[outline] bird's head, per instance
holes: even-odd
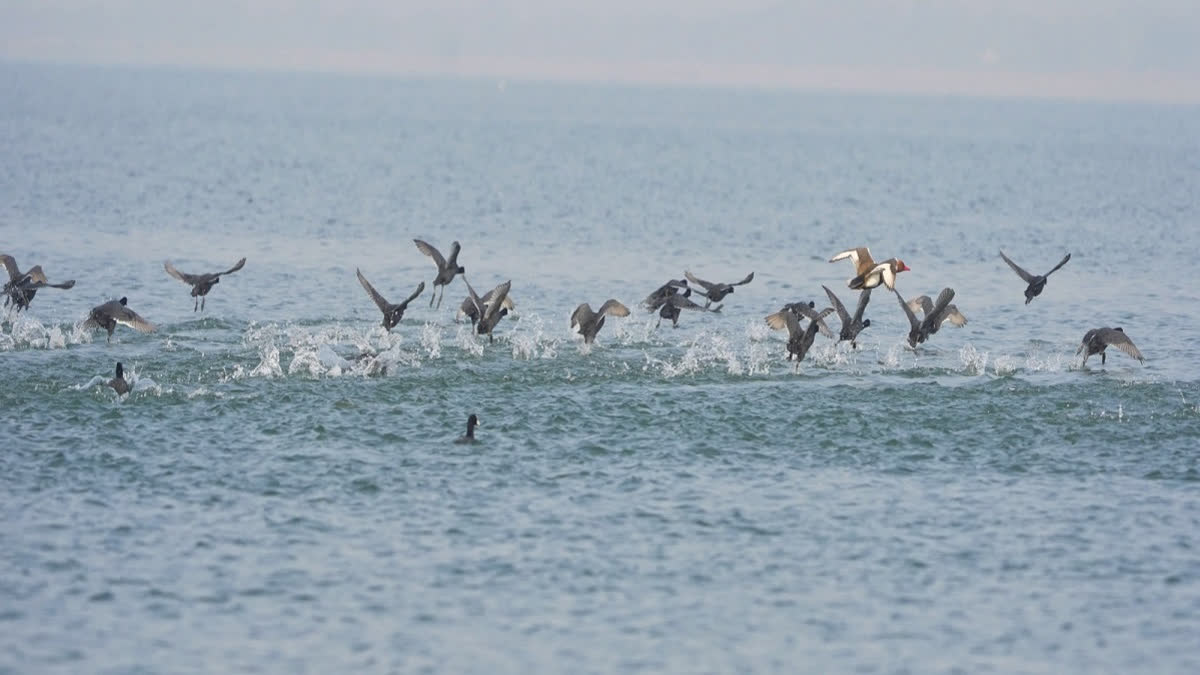
[[[127,305],[127,298],[123,296],[123,297],[120,298],[119,303],[120,305],[125,306]]]

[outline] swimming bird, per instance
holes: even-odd
[[[942,290],[932,308],[926,311],[922,321],[918,321],[913,310],[910,306],[897,291],[893,291],[910,323],[910,331],[907,339],[911,347],[915,349],[917,344],[925,342],[932,334],[936,333],[941,324],[947,319],[950,303],[955,294],[954,290],[947,287]]]
[[[465,315],[471,322],[473,326],[477,323],[479,316],[475,309],[474,303],[469,294],[462,302],[455,318],[456,322]],[[515,303],[510,295],[506,295],[501,304],[501,308],[508,313],[515,311]],[[490,301],[493,291],[490,290],[481,297],[482,302],[486,304]]]
[[[948,322],[957,327],[961,327],[967,324],[968,320],[958,309],[955,304],[948,304],[945,308],[940,322],[930,327],[929,335],[935,334],[943,323]],[[922,295],[907,301],[906,305],[915,313],[920,310],[927,319],[934,311],[934,303],[928,296]]]
[[[124,395],[130,391],[130,387],[128,383],[124,378],[123,367],[121,362],[116,362],[115,377],[106,384],[117,392],[118,395]]]
[[[691,292],[689,288],[685,293],[669,295],[661,302],[659,310],[659,320],[656,324],[656,330],[661,324],[662,319],[671,319],[673,328],[677,328],[678,320],[683,309],[710,312],[719,312],[723,305],[719,305],[714,308],[699,305],[689,298]]]
[[[867,247],[858,247],[837,254],[828,261],[832,263],[847,258],[854,264],[856,276],[848,281],[848,287],[856,290],[872,288],[876,287],[882,283],[891,290],[895,290],[896,275],[901,272],[910,270],[902,260],[893,258],[877,263],[873,259]]]
[[[807,318],[811,320],[815,317],[817,329],[825,336],[832,339],[834,335],[823,320],[824,314],[818,315],[815,309],[816,302],[810,301],[806,303],[802,302],[787,303],[780,310],[765,317],[765,321],[772,330],[782,330],[788,327],[788,313],[795,314],[798,318]]]
[[[194,311],[203,310],[205,297],[214,285],[218,284],[221,276],[231,274],[243,268],[247,258],[243,257],[229,269],[223,272],[196,274],[183,273],[176,269],[170,261],[164,262],[164,268],[169,275],[192,287],[190,295],[195,298]]]
[[[1040,295],[1044,288],[1049,275],[1056,271],[1068,262],[1072,255],[1069,253],[1053,268],[1044,275],[1032,275],[1022,268],[1009,258],[1000,249],[999,253],[1002,258],[1013,270],[1021,279],[1025,281],[1028,285],[1024,292],[1026,306],[1030,303],[1034,297]]]
[[[457,438],[454,442],[456,444],[474,444],[478,442],[474,435],[475,427],[478,426],[482,426],[475,414],[471,414],[467,419],[467,429],[466,434]]]
[[[665,302],[673,295],[682,295],[685,297],[691,296],[691,290],[686,280],[670,280],[647,296],[641,303],[647,310],[652,312],[660,309]]]
[[[1082,365],[1086,365],[1087,358],[1098,353],[1101,357],[1103,365],[1106,360],[1106,348],[1111,345],[1126,353],[1144,364],[1144,357],[1121,327],[1112,328],[1104,327],[1087,331],[1083,337],[1082,342],[1076,353],[1084,353]]]
[[[450,250],[450,256],[448,260],[433,246],[419,239],[413,239],[416,246],[422,253],[431,258],[437,267],[438,271],[433,282],[435,292],[431,296],[430,306],[434,306],[434,297],[438,298],[436,308],[440,308],[440,304],[444,291],[445,286],[452,282],[456,275],[465,274],[465,267],[458,265],[457,260],[461,247],[458,241],[453,241]],[[441,293],[437,292],[441,286]]]
[[[733,293],[735,286],[743,285],[752,281],[754,277],[753,271],[742,280],[731,284],[721,283],[716,283],[705,281],[696,277],[689,271],[685,271],[685,275],[686,279],[700,286],[705,289],[703,294],[706,299],[705,307],[709,306],[713,302],[718,302],[722,300],[729,294]]]
[[[400,322],[409,303],[421,294],[425,287],[424,281],[420,282],[415,291],[405,300],[401,303],[397,304],[390,303],[380,294],[375,289],[356,267],[356,275],[361,285],[383,314],[382,325],[388,332]]]
[[[71,289],[76,282],[72,280],[56,284],[49,283],[40,265],[36,265],[23,273],[19,271],[15,260],[12,256],[5,254],[0,254],[0,262],[9,274],[9,281],[4,284],[3,291],[5,295],[5,306],[13,305],[18,312],[27,308],[39,289],[47,287],[63,289]]]
[[[767,322],[774,329],[786,328],[789,335],[787,346],[788,360],[795,358],[798,368],[800,362],[811,348],[818,330],[829,332],[823,321],[824,317],[834,312],[833,307],[828,307],[818,312],[811,307],[803,303],[795,303],[767,317]],[[809,319],[808,325],[802,329],[799,321],[802,316]]]
[[[571,328],[584,337],[585,343],[592,343],[600,329],[604,324],[606,315],[617,317],[627,317],[631,312],[625,305],[614,299],[609,299],[600,306],[599,310],[594,312],[588,303],[580,304],[573,312],[571,318]]]
[[[467,285],[474,308],[479,317],[475,325],[477,333],[481,335],[485,334],[489,335],[489,342],[494,342],[493,330],[503,316],[507,315],[509,311],[502,306],[511,286],[511,280],[498,285],[491,293],[491,298],[485,302],[475,291],[463,275],[463,280]]]
[[[106,341],[111,341],[111,337],[117,325],[122,324],[144,333],[152,332],[156,330],[155,326],[144,319],[135,312],[127,307],[127,298],[123,297],[118,300],[110,301],[95,307],[90,311],[88,319],[83,324],[85,328],[104,328],[107,332],[108,336]]]
[[[850,315],[843,304],[829,288],[822,286],[833,305],[843,325],[839,334],[838,341],[851,341],[852,348],[856,348],[856,336],[864,329],[872,325],[869,319],[863,319],[863,314],[870,299],[871,289],[865,289],[860,292],[859,299],[854,316]]]

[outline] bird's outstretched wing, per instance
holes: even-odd
[[[717,284],[700,279],[688,271],[685,271],[685,277],[693,283],[697,284],[710,291],[718,288],[719,284]]]
[[[859,300],[853,319],[856,322],[861,322],[867,305],[869,303],[871,294],[871,289],[865,289],[860,292]]]
[[[1128,336],[1122,331],[1109,328],[1099,330],[1100,339],[1108,345],[1119,349],[1140,362],[1144,362],[1144,357]]]
[[[246,260],[245,256],[238,261],[229,269],[223,272],[218,273],[218,276],[231,274],[242,269],[245,264]]]
[[[181,272],[169,261],[164,261],[164,268],[168,274],[184,283],[191,285],[195,284],[198,279],[198,275],[195,275]]]
[[[596,313],[603,315],[607,315],[615,317],[625,317],[630,314],[630,310],[624,305],[618,301],[610,298],[604,302]]]
[[[1059,269],[1063,266],[1069,261],[1072,255],[1069,252],[1057,265],[1043,276],[1048,276]]]
[[[414,239],[415,246],[424,254],[432,258],[439,270],[443,269],[446,265],[445,259],[437,249],[428,243],[418,239]]]
[[[908,304],[903,298],[898,291],[893,290],[896,296],[902,309],[907,317],[912,329],[916,329],[920,326],[920,322],[917,319],[913,311]]]
[[[822,285],[822,287],[825,291],[844,326],[849,324],[851,322],[851,318],[843,304],[831,290],[826,286]]]
[[[1002,258],[1018,275],[1021,278],[1027,283],[1032,283],[1034,276],[1029,273],[1018,265],[1004,254],[1004,253],[1001,249],[999,253]]]
[[[374,302],[381,311],[387,312],[391,304],[372,286],[359,269],[356,268],[356,274],[360,283],[368,295]]]

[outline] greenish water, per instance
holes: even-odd
[[[0,321],[4,451],[0,451],[0,672],[1089,672],[1194,672],[1200,668],[1200,546],[1198,309],[1191,255],[1200,243],[1200,118],[1192,108],[537,85],[0,66],[0,250],[76,288],[40,290],[29,312]],[[968,326],[944,328],[916,353],[905,346],[906,322],[891,294],[876,292],[858,351],[821,338],[799,369],[785,360],[785,339],[762,321],[786,301],[824,299],[823,283],[851,303],[849,264],[824,261],[857,244],[912,266],[897,283],[906,298],[952,286]],[[456,280],[437,311],[421,295],[390,335],[353,274],[357,267],[393,302],[435,272],[412,238],[446,248],[453,239],[477,290],[511,279],[517,315],[502,320],[493,345],[454,320],[466,286]],[[756,272],[715,314],[686,313],[673,330],[634,304],[683,270],[724,282]],[[80,327],[90,307],[119,296],[160,329],[146,336],[120,327],[111,342]],[[1074,351],[1088,328],[1122,325],[1147,358],[1144,366],[1117,351],[1082,368]],[[635,309],[585,347],[567,328],[573,307],[614,297]],[[187,287],[164,274],[166,258],[185,271],[223,270],[245,255],[246,268],[220,282],[196,314]],[[1073,254],[1030,306],[997,248],[1037,273]],[[102,386],[119,359],[135,387],[125,398]],[[483,419],[477,446],[454,445],[469,412]]]

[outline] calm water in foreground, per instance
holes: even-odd
[[[0,66],[0,250],[76,288],[40,291],[29,312],[0,321],[0,672],[965,672],[1200,672],[1200,297],[1193,257],[1200,246],[1200,114],[1196,108],[352,78],[7,66]],[[850,264],[825,259],[856,244],[910,265],[897,286],[908,297],[952,286],[969,325],[945,328],[916,353],[903,344],[907,326],[893,295],[876,292],[858,351],[821,339],[797,371],[762,318],[785,302],[824,299],[823,283],[852,303]],[[444,248],[457,238],[470,282],[482,290],[510,278],[518,316],[501,322],[494,345],[454,322],[466,286],[456,280],[437,311],[421,296],[390,335],[354,277],[357,267],[394,302],[434,275],[414,236]],[[630,306],[683,270],[726,282],[756,273],[716,314],[687,313],[673,330],[641,310],[605,325],[596,344],[584,348],[566,326],[573,307],[614,297]],[[160,329],[147,336],[120,328],[111,344],[78,326],[90,307],[119,296]],[[1147,358],[1144,366],[1118,351],[1081,369],[1074,350],[1088,328],[1122,325]],[[163,273],[166,258],[186,271],[222,270],[246,255],[246,268],[221,282],[196,314],[187,287]],[[1036,273],[1074,254],[1030,306],[999,248]],[[127,398],[99,385],[120,359],[136,384]],[[478,446],[453,445],[470,412],[483,419]]]

